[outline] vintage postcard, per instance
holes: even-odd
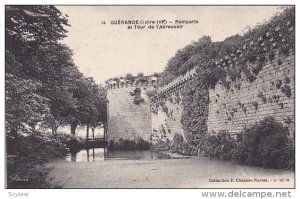
[[[5,5],[5,89],[6,189],[89,188],[193,188],[202,189],[213,188],[245,189],[252,188],[295,188],[295,6],[198,5]]]

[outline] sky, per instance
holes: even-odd
[[[93,77],[96,83],[103,83],[110,78],[123,76],[129,73],[136,75],[141,72],[147,75],[163,71],[169,59],[180,49],[194,41],[196,41],[204,35],[209,35],[213,41],[221,41],[230,36],[237,34],[243,34],[247,27],[252,27],[266,21],[273,15],[281,11],[279,7],[275,6],[56,6],[63,14],[67,14],[71,27],[67,27],[68,32],[66,38],[61,42],[66,44],[72,49],[74,54],[73,58],[75,63],[84,74],[89,77]],[[170,21],[181,20],[198,20],[198,24],[185,24],[182,29],[147,29],[147,25],[144,29],[128,29],[126,25],[111,25],[111,20],[165,20]],[[104,20],[107,24],[101,24]]]

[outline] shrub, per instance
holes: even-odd
[[[51,135],[53,134],[36,131],[26,137],[22,136],[17,138],[13,138],[8,136],[6,139],[7,147],[7,153],[9,156],[7,159],[7,188],[51,188],[54,186],[50,182],[49,174],[51,169],[44,164],[50,160],[50,159],[64,156],[68,153],[67,144],[74,136],[63,134]]]
[[[72,152],[76,152],[80,150],[81,150],[84,145],[85,144],[83,139],[79,137],[73,136],[69,137],[68,137],[66,141],[66,145],[70,150]]]
[[[144,74],[141,72],[137,74],[137,77],[144,77]]]
[[[150,149],[150,145],[149,142],[146,141],[141,138],[131,139],[124,139],[120,138],[118,141],[110,140],[109,142],[108,149],[111,150],[146,150]]]
[[[133,101],[135,105],[139,105],[139,104],[144,102],[144,100],[141,96],[141,90],[140,88],[136,88],[135,90],[134,88],[134,91],[130,93],[133,97],[134,95],[134,97]]]
[[[178,153],[183,155],[187,155],[191,156],[192,155],[196,155],[194,154],[194,150],[193,147],[187,142],[185,141],[180,144]]]
[[[152,90],[148,90],[147,89],[146,94],[148,97],[148,98],[152,98],[153,97],[157,94],[157,90],[155,89],[150,89]]]
[[[135,97],[133,100],[134,104],[137,105],[138,105],[144,102],[144,99],[140,97]]]
[[[282,93],[284,93],[289,99],[291,97],[292,93],[290,86],[286,85],[282,86],[281,89]]]
[[[134,77],[131,73],[127,73],[129,74],[126,74],[125,79],[128,80],[133,80],[134,78]]]
[[[155,144],[154,142],[151,146],[151,149],[155,151],[164,151],[169,152],[173,151],[171,149],[171,143],[169,139],[166,139],[166,141],[162,141],[160,138]]]
[[[110,150],[113,150],[117,147],[115,145],[115,141],[113,140],[109,140],[108,147]]]
[[[141,150],[148,150],[150,148],[150,144],[146,141],[141,138],[138,138],[135,143],[135,148]]]
[[[173,140],[174,145],[178,145],[182,143],[184,139],[183,140],[183,136],[180,134],[175,134]]]
[[[290,140],[282,149],[280,152],[279,157],[276,161],[277,165],[278,168],[282,168],[292,170],[296,169],[295,168],[295,145],[294,141]]]
[[[210,158],[214,158],[222,160],[232,160],[233,150],[236,146],[236,142],[235,139],[231,137],[229,133],[225,132],[221,132],[215,136],[209,136],[207,142],[206,155],[210,157]]]
[[[171,141],[168,139],[165,140],[167,141],[160,140],[159,139],[157,143],[152,144],[151,149],[157,151],[163,151],[185,155],[195,155],[195,151],[193,147],[186,141],[184,141],[183,136],[180,134],[175,134],[173,140]]]
[[[175,152],[180,152],[181,150],[181,146],[184,140],[182,135],[180,134],[175,134],[173,139],[172,142],[172,150]]]
[[[243,138],[234,150],[233,157],[233,162],[252,166],[259,166],[271,168],[292,168],[294,160],[294,148],[292,144],[291,145],[288,136],[289,132],[288,129],[271,117],[265,117],[262,121],[243,131]]]

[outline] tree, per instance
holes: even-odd
[[[80,75],[76,82],[76,88],[72,96],[76,99],[76,107],[68,112],[70,113],[71,133],[74,134],[76,129],[78,125],[87,125],[87,139],[89,136],[89,130],[90,126],[97,127],[101,123],[106,122],[106,94],[105,89],[96,84],[92,78],[86,78]]]
[[[40,76],[39,72],[46,68],[49,64],[48,60],[42,59],[43,55],[47,55],[50,44],[55,44],[65,36],[66,31],[63,26],[67,25],[67,19],[53,6],[5,6],[5,33],[6,39],[5,48],[6,85],[5,89],[6,93],[6,125],[7,133],[11,133],[16,138],[19,134],[19,129],[26,133],[28,130],[27,126],[34,130],[37,123],[42,121],[50,115],[50,104],[49,98],[42,93],[44,76]]]
[[[163,76],[164,83],[168,83],[178,76],[185,74],[186,72],[194,67],[194,65],[188,64],[186,63],[193,55],[198,54],[203,52],[203,50],[202,49],[207,47],[208,46],[212,43],[211,38],[208,36],[204,36],[201,38],[196,42],[194,42],[177,51],[174,57],[171,58],[168,62],[165,71],[162,76]]]
[[[103,87],[99,86],[97,87],[95,87],[94,94],[94,105],[96,109],[94,110],[93,115],[91,119],[90,125],[92,130],[93,137],[94,139],[94,134],[95,130],[98,126],[102,126],[105,130],[106,129],[107,115],[107,104],[106,95],[106,91]]]
[[[134,79],[134,76],[130,73],[129,73],[125,75],[125,79],[130,81]]]
[[[140,73],[137,74],[137,77],[144,77],[144,74],[140,72]]]
[[[42,126],[52,129],[54,135],[60,125],[71,124],[71,133],[75,135],[75,132],[78,125],[87,125],[87,135],[92,121],[98,123],[100,119],[104,122],[101,115],[106,114],[106,102],[103,101],[107,97],[105,93],[99,90],[99,86],[94,82],[92,78],[87,78],[83,76],[73,62],[72,57],[73,53],[68,47],[58,42],[66,36],[65,26],[69,25],[66,17],[58,9],[53,6],[6,6],[5,12],[6,28],[6,97],[7,104],[6,109],[7,119],[6,124],[8,132],[14,131],[15,135],[19,128],[23,129],[28,125],[33,131],[38,123],[42,123]]]
[[[10,6],[5,6],[5,17],[6,50],[12,50],[17,51],[24,48],[17,48],[25,45],[33,50],[38,50],[35,48],[42,46],[42,44],[56,43],[62,38],[66,37],[66,33],[65,26],[69,26],[66,16],[63,16],[61,12],[57,8],[53,6],[42,5],[36,6]]]
[[[41,85],[31,80],[26,80],[19,78],[17,78],[13,75],[7,73],[5,82],[6,86],[6,130],[9,135],[17,139],[21,131],[24,133],[28,133],[28,125],[34,131],[37,123],[41,121],[50,114],[49,109],[49,103],[48,99],[42,96],[35,93],[35,92]]]

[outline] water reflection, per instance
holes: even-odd
[[[78,152],[73,152],[69,154],[66,158],[66,160],[74,162],[82,162],[82,161],[86,162],[102,160],[106,160],[107,158],[107,149],[105,148],[93,148],[89,149],[84,149]]]
[[[92,148],[90,149],[84,149],[76,153],[73,152],[69,154],[66,158],[67,161],[78,162],[91,162],[95,161],[114,160],[148,160],[163,159],[167,159],[171,158],[168,155],[155,152],[151,151],[110,151],[108,152],[107,148]]]

